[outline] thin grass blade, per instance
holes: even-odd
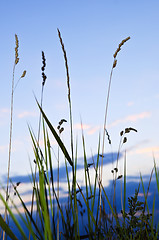
[[[10,215],[13,221],[17,227],[19,231],[25,240],[27,240],[27,237],[22,228],[17,219],[11,210],[7,203],[4,199],[1,193],[0,194],[0,199],[1,199],[3,203]]]
[[[68,152],[63,143],[56,132],[54,128],[43,111],[39,104],[37,100],[36,100],[42,114],[44,119],[45,119],[46,122],[48,126],[56,140],[62,151],[67,160],[72,167],[73,165],[73,163],[70,157]]]
[[[0,225],[1,227],[11,239],[16,240],[18,240],[18,238],[17,238],[9,227],[7,223],[6,225],[6,223],[1,215],[0,216]]]

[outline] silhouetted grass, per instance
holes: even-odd
[[[124,157],[124,171],[123,175],[118,175],[118,163],[120,154],[122,147],[127,141],[127,134],[133,131],[137,133],[137,130],[131,127],[127,128],[120,132],[120,139],[118,153],[116,163],[116,167],[112,169],[113,179],[112,185],[113,191],[112,198],[108,197],[108,194],[105,189],[102,181],[103,171],[103,164],[105,137],[107,137],[108,142],[111,146],[111,138],[107,130],[106,122],[108,109],[109,97],[113,71],[117,64],[117,55],[124,43],[128,41],[130,37],[123,40],[119,45],[113,56],[114,58],[110,76],[109,82],[104,121],[103,139],[101,147],[101,138],[99,135],[97,161],[92,156],[92,162],[88,164],[88,160],[85,148],[85,139],[83,131],[83,126],[81,121],[81,128],[83,149],[84,171],[85,190],[83,190],[77,180],[77,172],[78,144],[73,145],[73,122],[71,100],[70,80],[68,66],[68,61],[63,41],[58,28],[58,34],[64,57],[66,71],[68,94],[70,131],[71,133],[70,141],[71,149],[71,156],[60,136],[64,130],[63,124],[68,121],[62,118],[56,130],[45,113],[42,106],[43,92],[46,76],[44,72],[46,64],[44,52],[42,52],[42,59],[43,63],[42,70],[42,76],[43,80],[42,84],[41,103],[36,99],[37,105],[40,111],[38,136],[37,138],[29,125],[29,129],[34,153],[35,171],[31,168],[32,178],[32,203],[31,210],[29,209],[17,190],[17,186],[11,182],[15,192],[21,203],[25,215],[21,214],[18,208],[12,199],[9,199],[13,205],[17,215],[13,213],[13,209],[9,205],[7,199],[6,200],[0,192],[0,198],[16,227],[16,231],[10,225],[8,221],[0,215],[0,225],[4,232],[3,239],[7,236],[13,239],[17,240],[16,232],[17,230],[23,239],[46,239],[50,240],[55,239],[88,239],[92,240],[97,239],[159,239],[159,222],[154,226],[155,198],[154,194],[153,207],[150,212],[147,200],[153,172],[154,172],[159,195],[159,173],[154,159],[154,166],[151,173],[147,191],[145,191],[144,182],[140,174],[140,182],[133,196],[128,198],[128,211],[126,211],[126,176],[126,150]],[[64,155],[68,192],[68,196],[67,203],[64,207],[59,196],[59,188],[60,184],[59,177],[59,160],[60,156],[58,153],[58,185],[56,191],[54,175],[53,160],[49,135],[48,130],[55,139],[58,145],[58,150]],[[124,189],[123,196],[121,188],[121,211],[119,212],[116,205],[116,193],[117,181],[121,181]],[[140,185],[142,186],[144,197],[144,202],[138,200]],[[93,185],[91,182],[89,170],[92,166],[95,172]],[[15,66],[18,62],[18,41],[16,37],[15,62]],[[40,131],[41,127],[44,145],[44,149],[40,147],[39,142]],[[13,109],[13,103],[14,81],[12,87],[12,96],[11,109]],[[9,170],[8,171],[7,190],[4,190],[8,198]],[[28,232],[24,231],[20,222],[20,220],[28,230]],[[68,170],[69,166],[73,175],[71,180]],[[36,217],[32,210],[36,208]],[[24,71],[21,77],[24,77],[26,72]],[[105,208],[107,204],[109,209]],[[82,225],[83,231],[80,230]]]

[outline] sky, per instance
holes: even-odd
[[[158,66],[159,42],[159,34],[158,29],[159,17],[158,13],[159,2],[154,0],[150,1],[145,0],[137,1],[115,0],[109,1],[105,0],[57,1],[51,0],[43,1],[39,0],[31,1],[8,0],[0,2],[0,27],[1,31],[0,46],[1,59],[0,64],[1,81],[0,96],[0,177],[2,182],[6,175],[8,166],[8,153],[10,118],[11,89],[15,51],[15,33],[19,40],[19,61],[15,70],[15,84],[25,69],[27,73],[25,78],[21,79],[14,93],[13,126],[11,164],[10,177],[30,175],[30,169],[29,158],[32,163],[34,158],[28,124],[31,126],[36,136],[38,131],[39,113],[34,94],[40,103],[42,79],[41,74],[42,61],[41,52],[44,51],[46,59],[46,68],[45,73],[47,78],[44,90],[43,107],[44,111],[55,128],[58,126],[58,122],[63,118],[69,121],[64,125],[65,129],[61,136],[70,153],[70,140],[69,111],[67,95],[67,82],[63,54],[57,32],[57,28],[60,30],[67,54],[69,69],[73,118],[74,144],[78,138],[78,156],[81,160],[83,155],[81,136],[81,119],[82,121],[88,158],[97,153],[99,137],[99,133],[102,139],[107,92],[110,74],[113,62],[113,55],[122,40],[130,36],[130,40],[125,43],[117,57],[117,65],[113,72],[107,119],[107,127],[112,143],[112,147],[105,141],[105,154],[118,151],[120,139],[120,132],[127,127],[134,127],[138,132],[129,132],[128,140],[121,149],[122,155],[126,149],[127,167],[127,176],[139,176],[139,172],[150,175],[154,159],[159,164],[159,130],[158,126],[159,118],[159,70]],[[104,184],[108,185],[111,175],[112,164],[110,162],[104,170]],[[57,144],[51,135],[51,142],[55,153],[57,153]],[[120,173],[123,174],[123,157],[119,162]],[[64,164],[63,158],[61,158],[60,167]],[[83,177],[79,169],[79,179]],[[57,163],[55,158],[55,167]]]

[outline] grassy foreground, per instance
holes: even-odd
[[[154,166],[151,173],[148,188],[145,189],[143,180],[140,174],[140,183],[133,196],[128,198],[128,205],[126,209],[126,191],[127,187],[126,176],[126,152],[124,158],[124,171],[123,175],[118,175],[118,164],[121,148],[127,141],[127,135],[131,132],[137,132],[137,130],[131,127],[127,128],[120,132],[121,139],[117,156],[116,165],[112,171],[113,176],[112,187],[112,195],[110,199],[104,187],[102,179],[103,173],[103,160],[105,141],[111,142],[106,124],[110,91],[113,71],[117,64],[117,56],[122,47],[131,37],[124,39],[119,45],[113,56],[113,63],[110,75],[103,128],[103,133],[102,142],[100,136],[98,143],[98,150],[96,162],[92,156],[92,162],[88,164],[85,148],[85,140],[81,123],[84,167],[85,187],[83,191],[76,178],[78,164],[77,161],[77,144],[74,146],[73,135],[73,124],[69,70],[67,57],[60,31],[58,29],[58,35],[63,52],[66,70],[69,109],[70,137],[71,154],[66,148],[64,143],[61,139],[61,135],[64,129],[63,125],[67,121],[62,118],[56,130],[49,120],[42,107],[44,86],[47,78],[45,74],[46,61],[44,53],[42,51],[42,82],[41,99],[40,103],[36,100],[40,112],[38,133],[37,138],[30,126],[29,129],[35,157],[34,161],[35,165],[35,170],[31,168],[32,178],[32,193],[31,198],[32,202],[31,209],[26,206],[28,205],[24,202],[17,189],[18,184],[13,184],[9,176],[11,160],[12,130],[13,100],[15,89],[21,78],[25,77],[26,71],[24,71],[21,77],[15,85],[14,82],[14,74],[15,68],[19,61],[18,52],[19,42],[16,34],[15,61],[13,71],[11,106],[11,118],[8,169],[7,187],[4,194],[0,193],[0,198],[5,207],[5,213],[0,215],[0,225],[2,230],[1,239],[11,239],[15,240],[20,239],[46,239],[50,240],[55,239],[102,239],[159,239],[159,221],[156,226],[154,222],[155,208],[155,195],[154,193],[153,207],[150,211],[148,204],[148,195],[153,173],[155,174],[155,178],[157,189],[159,195],[159,173],[154,160]],[[67,202],[64,207],[59,196],[60,187],[59,174],[59,153],[57,158],[58,164],[58,174],[56,180],[54,176],[53,159],[51,145],[48,132],[53,135],[58,145],[58,154],[61,150],[65,160],[65,167],[67,179],[68,193]],[[122,200],[121,211],[119,212],[116,205],[116,191],[118,179],[121,179],[124,191],[121,195]],[[22,214],[9,195],[9,184],[11,184],[22,205],[25,214]],[[144,201],[138,201],[139,187],[142,188],[144,195]],[[90,167],[93,167],[95,173],[93,183],[89,171]],[[44,149],[39,146],[40,130],[44,143]],[[12,205],[17,214],[13,214],[13,208],[9,205],[9,200]],[[10,223],[10,218],[14,224],[14,230]],[[71,168],[72,177],[70,179],[69,168]],[[83,204],[86,210],[83,212]],[[54,185],[57,181],[57,187]],[[26,231],[22,227],[25,226]]]

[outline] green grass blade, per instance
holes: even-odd
[[[155,194],[157,193],[154,193],[153,205],[152,212],[152,216],[151,227],[151,231],[154,239],[153,225],[154,227],[154,220],[155,206]]]
[[[46,166],[47,168],[47,172],[48,186],[50,200],[50,204],[52,217],[53,217],[53,208],[52,204],[51,191],[51,185],[49,180],[48,171],[48,166]],[[47,149],[49,162],[50,164],[51,156],[50,147],[50,143],[48,135],[48,131],[47,133],[46,139]],[[52,168],[50,168],[50,173],[52,170]]]
[[[125,151],[124,165],[124,200],[123,209],[123,213],[124,215],[123,214],[124,220],[124,225],[125,223],[125,213],[126,199],[126,153]]]
[[[0,194],[0,199],[1,199],[3,203],[10,215],[13,221],[17,227],[19,231],[25,240],[27,240],[27,237],[22,228],[17,219],[11,210],[7,203],[4,199],[1,193]]]
[[[44,175],[44,171],[40,171],[42,172],[39,172],[39,177],[40,193],[40,197],[41,207],[43,215],[44,221],[44,227],[45,225],[44,231],[45,239],[47,239],[51,240],[52,238],[51,228],[50,224],[49,215],[48,207],[47,196],[45,189],[46,188],[46,184]]]
[[[145,202],[144,205],[145,207],[146,205],[147,209],[148,214],[150,214],[148,205],[147,201],[147,197],[145,191],[144,185],[141,173],[140,172],[140,177],[142,185],[142,187],[144,195]]]
[[[91,208],[93,212],[94,209],[95,200],[96,194],[96,187],[97,179],[96,170],[95,172],[95,176],[93,190],[93,195],[91,196],[93,196],[91,204]],[[100,157],[98,157],[97,162],[99,158]],[[95,168],[95,167],[94,166],[94,168]]]
[[[53,195],[53,199],[52,202],[50,197],[50,203],[52,218],[53,227],[54,239],[56,239],[56,230],[55,225],[54,210],[54,183],[53,172],[52,161],[51,150],[50,152],[51,147],[49,138],[48,133],[47,131],[47,142],[48,158],[50,171],[51,179],[51,183],[49,183],[50,191],[52,191]]]
[[[57,142],[63,153],[66,158],[71,166],[73,166],[73,163],[70,157],[68,152],[60,138],[56,132],[54,128],[43,111],[39,104],[37,100],[36,100],[40,110],[43,116],[43,117],[45,120],[48,126]]]
[[[157,228],[155,236],[155,239],[157,240],[157,239],[159,236],[158,237],[159,229],[159,223],[158,221]]]
[[[114,212],[109,200],[107,195],[102,184],[101,185],[102,189],[106,198],[108,204],[111,210],[112,214],[113,215],[115,219],[117,224],[119,224],[119,221],[117,216],[115,212]]]
[[[75,194],[72,194],[70,185],[70,181],[69,177],[67,163],[65,158],[65,161],[66,173],[67,179],[68,189],[70,201],[72,213],[74,225],[75,227],[75,239],[78,239],[79,237],[79,231],[78,216],[77,200],[76,193],[76,185],[73,186],[73,193]],[[76,162],[77,160],[75,156],[75,171],[74,180],[76,180],[76,166],[77,162]],[[74,206],[73,203],[73,199],[74,201]]]
[[[88,227],[91,232],[90,216],[89,212],[90,210],[88,196],[89,198],[88,193],[88,181],[87,183],[88,179],[87,181],[88,171],[88,167],[86,155],[85,148],[85,142],[84,138],[83,129],[82,130],[82,140],[83,144],[84,160],[84,167],[85,177],[86,193],[87,205],[86,203],[87,209],[88,223]],[[82,128],[82,123],[81,126]],[[93,213],[92,214],[93,216]]]
[[[9,227],[7,223],[6,225],[6,223],[1,215],[0,216],[0,225],[1,227],[11,239],[16,240],[18,240],[18,238],[17,238]]]
[[[79,229],[78,214],[77,200],[76,189],[76,178],[77,164],[77,142],[76,140],[76,145],[75,160],[75,164],[74,179],[74,183],[75,181],[74,188],[74,200],[75,214],[76,227],[75,231],[78,233],[76,233],[77,239],[80,239]]]
[[[157,187],[158,191],[158,195],[159,193],[159,173],[158,173],[155,161],[154,162],[155,174]]]
[[[31,223],[30,219],[25,212],[25,217],[27,218],[24,218],[24,217],[18,208],[15,204],[11,198],[10,200],[11,202],[14,207],[14,208],[17,212],[18,215],[21,219],[25,225],[26,227],[32,235],[34,240],[40,239],[39,236],[37,236],[34,232],[33,227]],[[17,189],[14,190],[17,191]]]
[[[78,183],[77,184],[77,185],[81,194],[86,205],[87,206],[88,214],[90,214],[90,216],[95,226],[96,226],[96,222],[92,212],[89,207],[88,204],[88,202],[84,196],[84,194],[82,192],[80,187]]]
[[[26,205],[22,199],[19,193],[15,187],[14,189],[19,199],[20,200],[24,210],[27,214],[34,226],[40,237],[43,238],[43,236],[42,236],[40,231],[37,226],[32,216],[26,206]],[[14,186],[12,182],[11,182],[13,186]]]

